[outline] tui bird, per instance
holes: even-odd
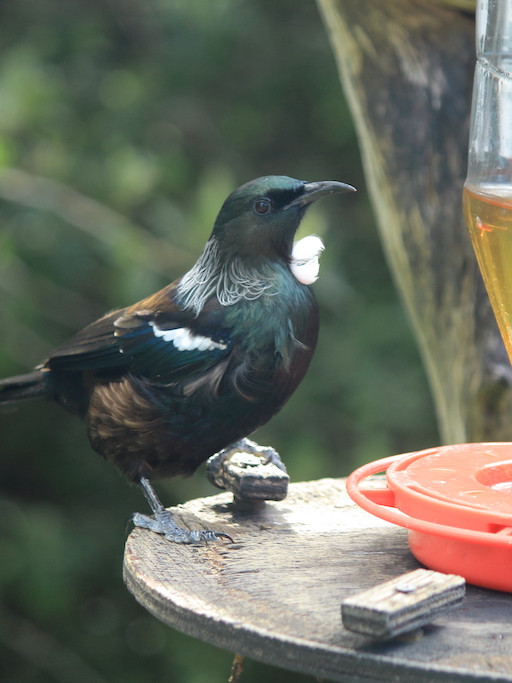
[[[318,307],[310,285],[318,276],[318,256],[324,245],[313,235],[293,245],[293,238],[308,205],[326,195],[355,190],[352,186],[335,181],[307,182],[284,176],[265,176],[244,184],[225,200],[203,251],[195,265],[182,277],[155,294],[127,308],[111,312],[77,333],[30,373],[0,381],[0,403],[45,396],[84,419],[92,448],[119,468],[131,481],[139,483],[154,513],[152,517],[136,513],[133,518],[135,524],[163,534],[172,541],[186,543],[212,540],[227,535],[210,530],[189,531],[179,527],[159,500],[149,481],[159,476],[191,475],[205,459],[249,435],[278,412],[299,384],[311,361],[318,335]]]

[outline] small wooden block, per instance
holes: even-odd
[[[286,471],[267,458],[263,455],[240,451],[234,453],[227,458],[219,460],[214,456],[207,462],[207,471],[209,479],[218,487],[232,492],[237,502],[255,503],[260,501],[271,500],[277,501],[282,500],[287,496],[289,480],[289,476]]]
[[[466,582],[461,576],[449,575],[425,569],[418,569],[345,599],[341,609],[343,626],[351,631],[379,638],[390,638],[405,632],[416,629],[432,621],[435,616],[460,604],[464,598]]]

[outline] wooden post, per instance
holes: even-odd
[[[475,4],[465,0],[449,3],[418,0],[317,0],[332,42],[342,81],[358,131],[367,180],[386,256],[414,329],[426,367],[436,406],[442,439],[445,443],[512,439],[512,373],[476,263],[463,220],[461,205],[462,187],[465,178],[472,82],[475,62],[474,37],[474,17],[469,10]]]

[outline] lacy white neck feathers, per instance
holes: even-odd
[[[220,262],[218,246],[216,239],[210,239],[206,245],[202,254],[192,269],[185,274],[178,286],[178,296],[180,304],[185,308],[193,310],[197,316],[210,296],[216,295],[221,305],[226,306],[234,304],[243,299],[252,300],[259,298],[264,292],[268,295],[278,295],[275,279],[270,269],[268,273],[259,269],[252,272],[241,259],[233,258],[225,262]]]
[[[178,286],[178,301],[183,308],[193,310],[197,316],[209,298],[215,295],[222,306],[230,306],[241,300],[256,300],[264,294],[274,296],[278,294],[277,282],[272,268],[265,269],[265,267],[251,270],[243,260],[235,257],[224,262],[220,258],[217,240],[213,238],[208,241],[202,254],[196,263],[183,277]],[[319,271],[319,257],[325,246],[319,237],[310,235],[294,244],[290,265],[291,272],[300,283],[307,285],[311,284],[317,280]]]

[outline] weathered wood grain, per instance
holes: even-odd
[[[378,638],[388,638],[412,631],[430,623],[437,616],[450,609],[460,606],[464,598],[466,585],[464,578],[451,574],[444,574],[436,571],[420,568],[397,577],[343,600],[341,612],[344,627],[351,631]]]
[[[227,494],[196,500],[174,509],[179,521],[191,526],[212,528],[228,533],[236,542],[191,547],[173,544],[158,535],[141,529],[133,530],[126,544],[124,571],[126,583],[139,602],[159,619],[179,630],[220,647],[291,670],[305,672],[334,681],[453,682],[484,681],[512,681],[512,595],[469,587],[462,607],[435,619],[415,642],[396,640],[379,642],[343,629],[340,610],[342,600],[418,567],[408,548],[406,532],[374,517],[355,506],[347,496],[343,480],[324,480],[292,485],[285,501],[269,503],[254,512],[237,511],[231,504],[232,496]]]
[[[317,0],[335,53],[343,86],[359,136],[366,178],[386,256],[414,329],[432,389],[443,443],[512,440],[512,373],[476,263],[463,218],[461,200],[466,171],[471,95],[475,61],[474,16],[443,2],[423,0]]]

